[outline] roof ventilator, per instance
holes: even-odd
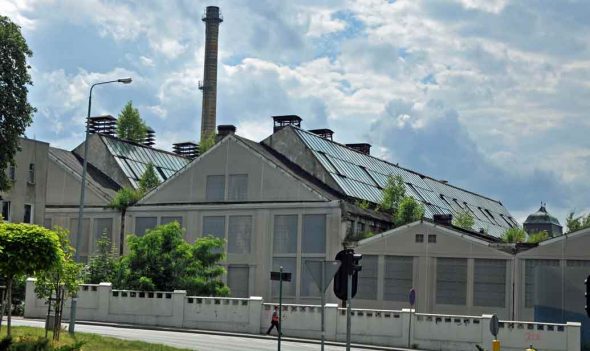
[[[356,143],[352,144],[346,144],[346,146],[358,152],[368,155],[370,155],[371,144],[365,143]]]
[[[309,130],[309,132],[313,133],[325,139],[327,139],[333,141],[333,136],[334,132],[330,129],[324,128],[322,129],[317,129]]]
[[[299,116],[295,115],[281,115],[277,116],[272,116],[274,124],[273,130],[273,134],[285,127],[291,125],[300,128],[302,119]]]

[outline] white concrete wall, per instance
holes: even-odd
[[[265,332],[270,324],[274,304],[263,304],[262,297],[251,297],[246,299],[186,296],[186,291],[162,292],[147,292],[120,290],[113,290],[110,282],[97,285],[82,285],[79,291],[77,316],[79,320],[110,322],[184,328],[189,328],[258,334]],[[386,310],[353,309],[351,338],[354,343],[370,344],[397,347],[406,347],[410,345],[422,349],[458,351],[473,351],[476,344],[491,350],[492,337],[488,329],[491,315],[467,316],[416,313],[406,309],[400,311]],[[521,351],[531,344],[542,351],[580,351],[580,323],[556,324],[501,321],[499,337],[504,351]],[[320,339],[322,306],[285,304],[282,310],[282,326],[285,333],[290,336]],[[326,340],[344,341],[346,337],[346,312],[335,304],[325,304]],[[28,279],[26,288],[25,318],[45,318],[48,306],[34,295],[35,279]],[[69,303],[65,303],[64,317],[69,316]]]

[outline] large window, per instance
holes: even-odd
[[[152,229],[156,227],[157,223],[157,217],[136,217],[135,226],[135,234],[138,236],[144,236],[147,231]]]
[[[291,253],[295,254],[297,251],[297,227],[298,215],[276,215],[274,218],[274,226],[273,249],[273,253]]]
[[[30,204],[26,204],[24,205],[24,209],[23,222],[26,223],[32,223],[33,210],[33,206]]]
[[[235,175],[229,175],[229,182],[228,201],[243,201],[247,200],[248,190],[248,174],[237,174]]]
[[[467,259],[457,258],[437,258],[437,265],[436,298],[436,304],[461,305],[466,305],[467,281]]]
[[[179,216],[164,216],[162,217],[161,218],[161,223],[162,225],[167,224],[174,222],[178,222],[181,227],[183,226],[183,217]]]
[[[11,202],[9,201],[2,201],[2,218],[7,221],[9,221],[11,220],[10,213],[11,215],[10,209],[11,211]]]
[[[361,299],[375,300],[377,297],[377,284],[378,260],[378,256],[374,255],[364,255],[361,262],[362,270],[358,274],[358,282],[357,293],[356,298]]]
[[[79,256],[87,257],[89,249],[90,224],[90,219],[85,218],[82,222],[82,230],[79,236],[80,237],[79,252]],[[78,237],[77,233],[78,231],[78,219],[73,217],[70,221],[70,241],[72,246],[76,249],[76,244]]]
[[[209,175],[206,179],[206,201],[224,201],[225,197],[225,175]]]
[[[534,307],[534,303],[535,279],[535,272],[536,270],[544,267],[559,266],[559,260],[530,259],[525,261],[525,307],[530,308]]]
[[[231,291],[231,297],[245,298],[249,297],[249,270],[248,266],[229,265],[228,269],[227,278],[227,284]]]
[[[302,247],[302,253],[317,253],[324,254],[326,250],[326,216],[322,214],[317,215],[304,215],[303,218]]]
[[[104,236],[110,241],[112,242],[112,238],[113,220],[112,218],[100,218],[94,220],[94,244]],[[96,252],[92,253],[96,255]],[[97,249],[95,246],[95,251]]]
[[[274,257],[273,260],[273,266],[272,271],[278,271],[281,266],[283,267],[283,272],[288,272],[292,274],[291,278],[291,282],[283,282],[283,297],[296,297],[297,267],[297,259],[294,257],[285,258],[287,257]],[[279,294],[279,281],[275,281],[271,281],[272,289],[272,295],[278,298]]]
[[[506,260],[480,259],[475,259],[474,276],[474,305],[478,306],[501,307],[505,307],[506,295]]]
[[[225,216],[203,216],[203,225],[202,236],[210,235],[218,238],[225,239]]]
[[[401,256],[385,256],[384,283],[383,299],[390,301],[407,301],[409,292],[413,285],[413,257]]]
[[[246,254],[250,253],[250,249],[252,225],[252,216],[229,216],[228,237],[228,253],[241,254]]]

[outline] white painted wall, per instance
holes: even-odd
[[[110,322],[184,328],[189,328],[258,334],[265,332],[269,325],[274,304],[264,304],[261,297],[251,297],[246,299],[185,296],[187,291],[179,290],[172,292],[147,292],[120,290],[113,290],[110,282],[97,285],[81,285],[79,294],[77,315],[79,320]],[[414,313],[407,309],[399,311],[385,310],[353,309],[352,320],[352,342],[397,347],[413,345],[417,348],[456,351],[473,351],[475,343],[491,350],[492,337],[488,329],[491,315],[473,316],[462,316]],[[580,351],[580,323],[556,324],[502,321],[499,336],[504,351],[521,351],[531,344],[542,351]],[[321,306],[285,304],[282,310],[282,328],[288,336],[320,339]],[[326,340],[344,341],[346,337],[346,312],[335,304],[325,304]],[[35,279],[27,279],[25,306],[25,318],[45,318],[48,306],[34,295]],[[69,316],[69,303],[65,303],[64,316]],[[412,327],[409,332],[410,320]]]

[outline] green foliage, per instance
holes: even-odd
[[[566,224],[568,231],[567,230],[568,233],[573,232],[584,229],[590,227],[590,213],[589,213],[585,216],[583,215],[576,217],[574,211],[571,211],[567,217],[566,218]]]
[[[149,231],[143,237],[129,236],[129,254],[121,258],[116,280],[113,282],[116,287],[130,289],[171,291],[177,289],[185,289],[190,295],[209,296],[225,296],[229,295],[229,290],[220,279],[226,270],[218,263],[225,258],[219,249],[223,248],[224,240],[208,236],[199,239],[192,245],[183,240],[183,230],[177,222],[159,226]]]
[[[399,226],[420,220],[424,217],[425,210],[423,204],[417,201],[413,198],[408,196],[403,197],[395,214],[394,219],[395,226]]]
[[[12,184],[4,171],[10,163],[14,164],[14,157],[19,148],[19,136],[23,135],[26,129],[32,122],[33,114],[36,110],[27,102],[28,96],[28,85],[33,85],[29,72],[30,66],[25,61],[32,56],[32,52],[28,47],[26,41],[20,31],[20,27],[12,22],[9,18],[0,15],[0,145],[0,191],[7,191]]]
[[[199,145],[199,154],[202,155],[212,147],[215,145],[216,141],[216,137],[215,133],[209,133],[209,134],[202,136]]]
[[[134,204],[141,199],[144,193],[140,190],[136,190],[132,188],[126,187],[119,190],[114,197],[109,205],[109,207],[120,210],[123,210]]]
[[[138,143],[143,142],[147,134],[147,126],[141,118],[138,109],[134,108],[131,100],[127,103],[119,115],[117,121],[116,131],[119,138]]]
[[[525,242],[527,234],[526,233],[522,228],[517,227],[513,227],[509,229],[501,236],[501,241],[508,243],[520,243]]]
[[[396,211],[399,207],[405,195],[405,184],[402,177],[398,175],[394,176],[389,175],[387,179],[387,185],[382,189],[383,196],[382,201],[380,205],[381,209],[386,210],[391,210]]]
[[[87,268],[87,273],[86,282],[92,284],[98,284],[102,282],[111,282],[114,280],[115,276],[117,261],[113,253],[115,249],[112,244],[107,235],[103,233],[102,237],[97,242],[97,250],[94,256],[91,257]]]
[[[473,216],[467,211],[465,209],[464,211],[458,212],[453,219],[452,224],[457,227],[468,230],[473,230],[473,227],[475,223]]]
[[[370,207],[370,202],[366,200],[357,200],[356,202],[356,206],[362,209],[369,209]]]
[[[147,166],[145,172],[141,177],[139,181],[139,187],[142,193],[146,193],[160,184],[160,181],[156,174],[154,165],[150,162]]]
[[[535,233],[534,233],[528,236],[527,243],[538,243],[545,240],[549,239],[549,235],[547,231],[543,231]]]

